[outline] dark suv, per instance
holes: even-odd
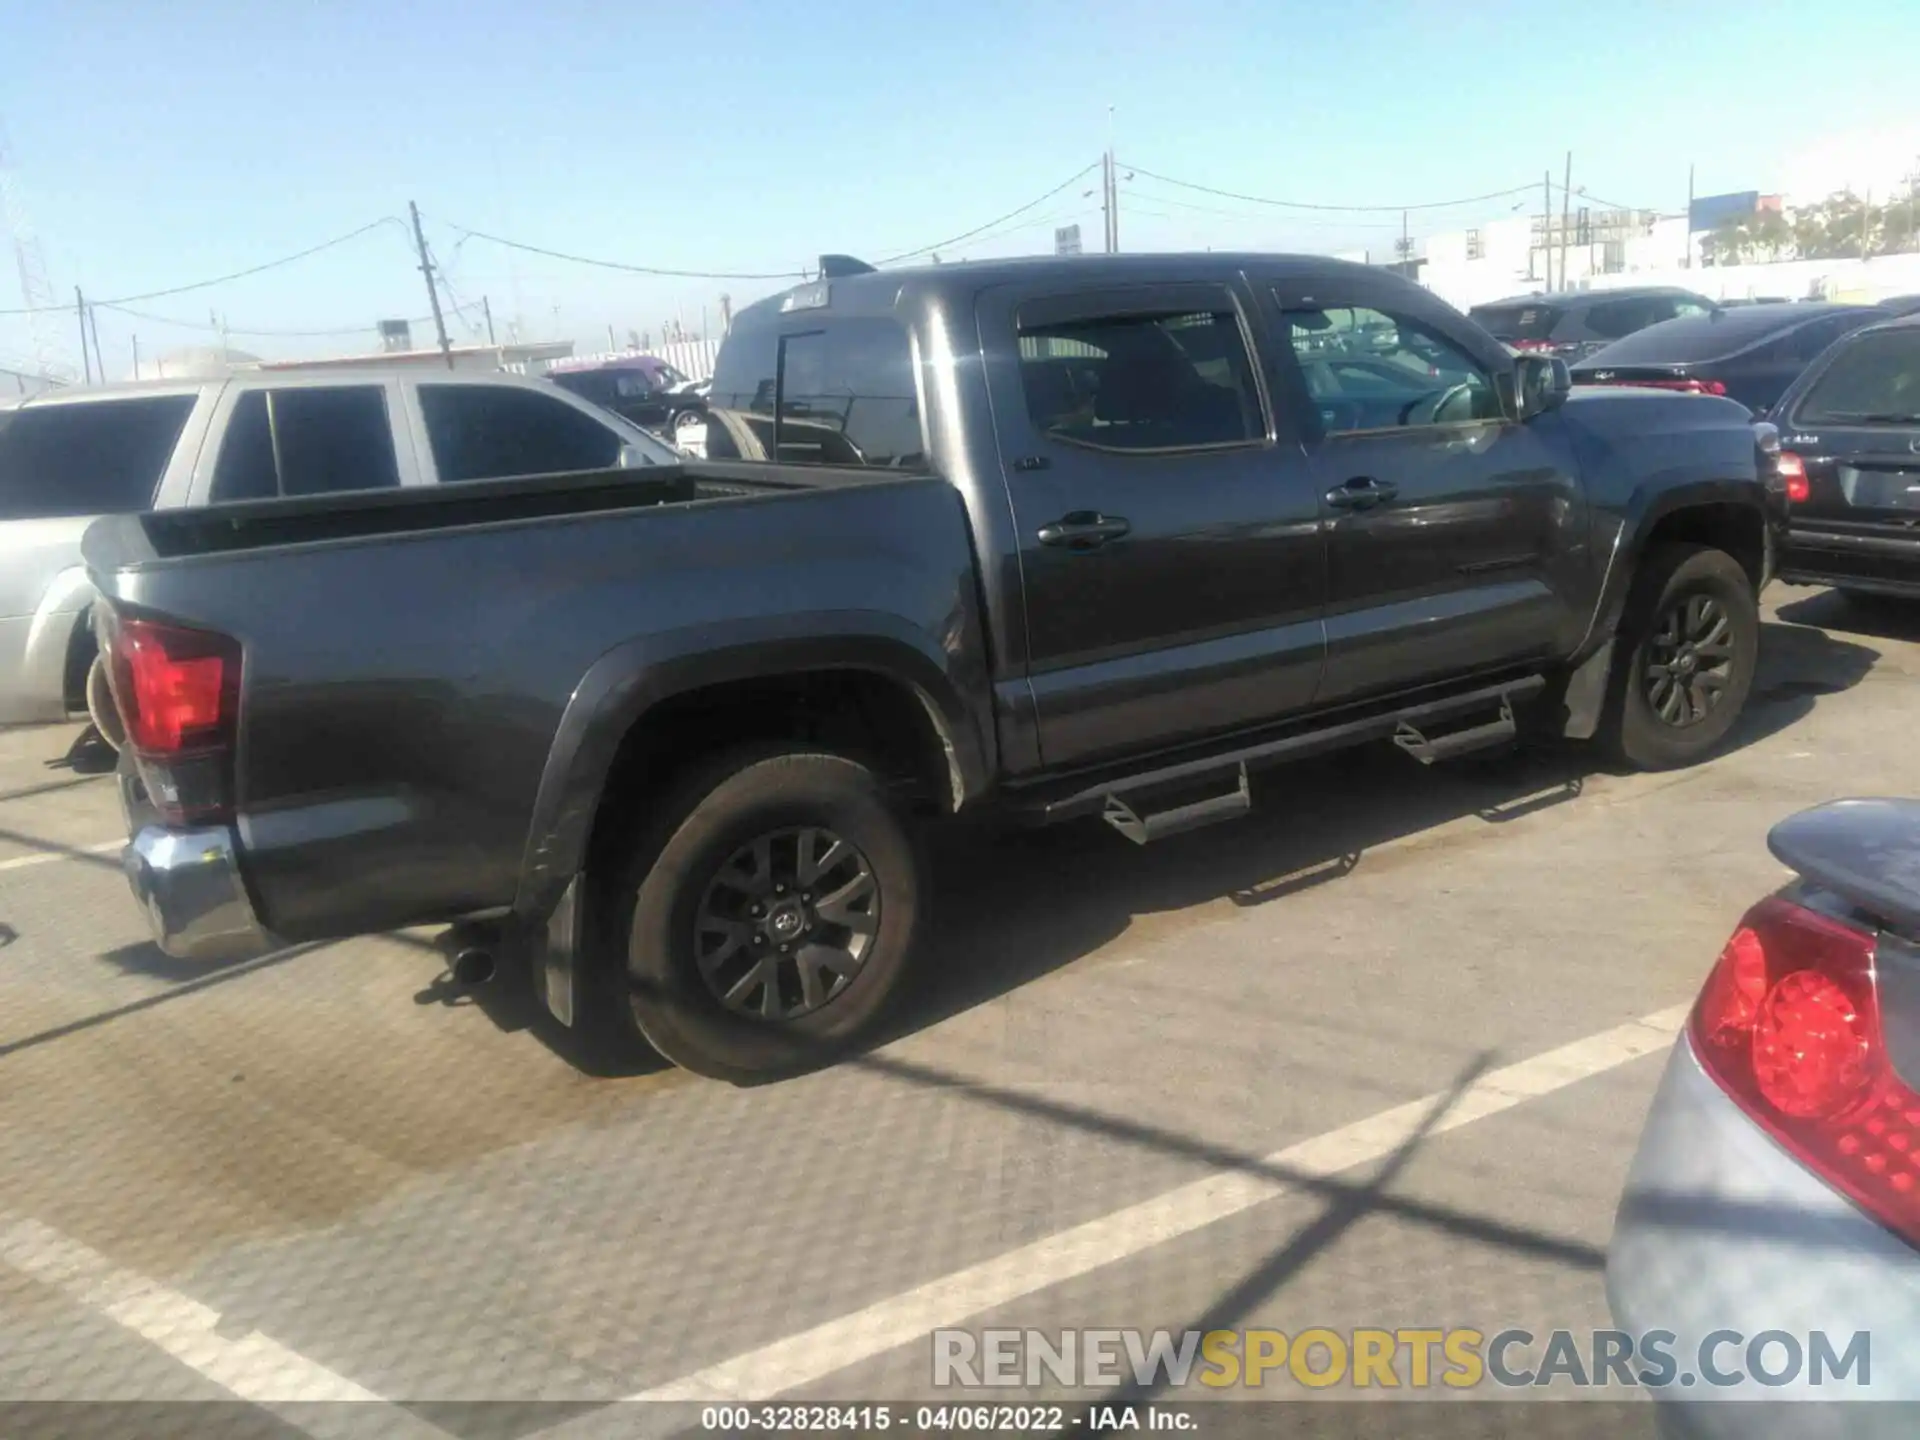
[[[1822,354],[1784,394],[1772,414],[1784,447],[1779,459],[1791,508],[1791,531],[1781,569],[1784,578],[1799,584],[1827,584],[1844,591],[1920,597],[1920,315],[1856,330]]]
[[[1718,308],[1714,302],[1696,293],[1672,287],[1642,287],[1515,298],[1474,306],[1468,316],[1512,350],[1548,354],[1572,362],[1622,337],[1667,320],[1710,312]]]

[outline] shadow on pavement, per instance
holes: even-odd
[[[1893,641],[1920,642],[1920,601],[1865,594],[1848,596],[1833,590],[1818,589],[1777,609],[1779,618],[1800,626],[1813,626],[1866,637]]]

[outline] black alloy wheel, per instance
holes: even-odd
[[[716,1000],[733,1012],[759,1020],[788,1021],[816,1012],[838,998],[861,972],[879,930],[881,897],[870,861],[855,845],[824,826],[807,826],[761,834],[732,852],[705,887],[694,918],[694,952],[700,975]]]
[[[1729,689],[1733,659],[1733,621],[1724,604],[1715,595],[1695,592],[1679,597],[1657,616],[1647,641],[1647,656],[1642,677],[1650,710],[1665,724],[1681,729],[1701,723],[1711,715]]]

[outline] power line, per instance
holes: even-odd
[[[1098,167],[1099,161],[1089,164],[1043,194],[993,220],[957,235],[888,257],[875,263],[883,266],[943,249],[979,236],[1035,208],[1080,181]]]
[[[799,278],[802,272],[795,270],[776,272],[709,272],[640,265],[568,253],[509,239],[447,221],[440,221],[465,238],[477,238],[514,250],[568,262],[625,272],[669,278],[745,280],[788,280]]]
[[[135,319],[192,330],[254,338],[329,338],[368,334],[378,329],[373,323],[347,328],[303,330],[293,329],[247,329],[160,315],[109,302],[89,302],[89,308],[104,308]],[[427,323],[431,316],[409,318],[408,324]]]
[[[116,297],[89,303],[112,306],[179,295],[228,283],[296,262],[346,243],[388,224],[401,224],[397,217],[389,216],[376,220],[347,233],[283,257],[213,278],[144,293]],[[0,310],[0,315],[14,316],[35,313],[30,309]]]
[[[1228,208],[1198,204],[1149,191],[1131,192],[1151,204],[1173,206],[1183,210],[1232,218],[1251,219],[1268,219],[1264,212],[1242,208]],[[1398,222],[1357,220],[1345,221],[1292,219],[1287,222],[1291,227],[1338,230],[1375,229],[1399,229]],[[1129,205],[1129,212],[1139,214],[1154,213]],[[1178,218],[1162,214],[1157,218]]]
[[[1127,163],[1123,167],[1140,175],[1169,184],[1233,200],[1283,208],[1332,213],[1395,213],[1439,209],[1504,198],[1533,190],[1531,185],[1518,186],[1483,194],[1448,200],[1408,204],[1336,205],[1285,200],[1236,192],[1178,179]]]

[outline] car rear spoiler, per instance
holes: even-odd
[[[1920,935],[1920,800],[1862,799],[1837,800],[1791,816],[1774,827],[1767,838],[1771,854],[1812,884],[1827,889],[1863,910],[1888,927],[1909,935]]]

